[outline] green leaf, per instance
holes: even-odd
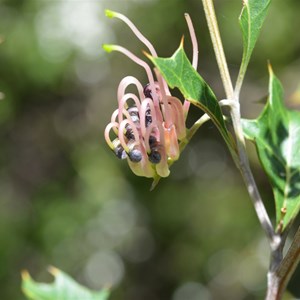
[[[240,26],[242,31],[243,41],[243,56],[242,65],[241,69],[246,69],[248,64],[250,60],[251,55],[257,40],[262,27],[264,21],[266,17],[271,0],[243,0],[243,8],[239,20]]]
[[[22,274],[22,289],[27,298],[31,300],[104,300],[108,299],[109,292],[106,288],[99,292],[93,292],[84,287],[80,285],[70,277],[66,274],[59,270],[53,267],[49,267],[49,272],[55,277],[55,281],[51,284],[39,283],[35,282],[30,276],[28,272],[24,271]]]
[[[234,148],[234,143],[226,127],[220,107],[215,95],[208,85],[192,66],[185,53],[183,47],[183,42],[171,58],[155,58],[149,55],[148,56],[162,75],[171,88],[177,87],[185,98],[208,114],[220,132],[232,152]]]
[[[299,212],[300,206],[300,112],[286,109],[283,103],[283,90],[280,82],[269,66],[270,77],[269,86],[269,96],[268,101],[261,115],[255,120],[243,120],[243,128],[246,138],[250,139],[256,143],[258,155],[265,171],[271,183],[274,193],[276,209],[276,218],[279,231],[283,230],[289,225]]]

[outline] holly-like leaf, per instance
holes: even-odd
[[[257,40],[262,27],[264,21],[266,17],[271,0],[243,0],[243,8],[239,18],[239,21],[242,32],[243,40],[243,56],[242,65],[241,69],[246,69],[248,64],[250,60],[251,55]]]
[[[84,287],[80,285],[70,277],[66,274],[59,270],[53,267],[49,267],[49,272],[55,277],[55,281],[51,284],[39,283],[35,282],[30,276],[28,272],[24,271],[22,274],[22,289],[27,298],[31,300],[108,300],[109,292],[106,288],[99,292],[93,292]]]
[[[193,67],[187,57],[183,48],[183,42],[182,42],[176,52],[169,58],[155,58],[149,55],[148,56],[162,75],[171,88],[177,87],[186,99],[201,109],[210,116],[211,119],[219,130],[230,150],[234,152],[234,143],[226,127],[220,107],[215,95],[209,86]]]
[[[271,183],[274,193],[276,209],[277,230],[282,231],[289,225],[299,212],[300,208],[300,112],[286,109],[283,103],[283,90],[280,82],[269,66],[270,77],[269,86],[269,96],[268,101],[261,115],[255,120],[243,120],[243,128],[245,136],[255,142],[259,158],[266,173]]]

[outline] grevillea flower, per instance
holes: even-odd
[[[157,176],[166,177],[170,174],[169,167],[170,163],[178,159],[180,154],[179,142],[186,138],[186,130],[185,121],[189,106],[189,102],[185,100],[184,104],[177,98],[171,95],[170,91],[166,82],[155,68],[153,72],[148,64],[123,47],[116,45],[104,45],[103,47],[107,52],[116,51],[121,52],[144,69],[147,75],[148,81],[145,85],[141,84],[139,80],[132,76],[128,76],[122,79],[119,85],[117,93],[118,103],[118,108],[113,112],[110,123],[106,126],[105,133],[106,142],[118,158],[127,160],[131,169],[136,175],[152,178]],[[109,17],[115,17],[120,19],[127,24],[140,41],[147,47],[153,57],[157,57],[157,54],[152,44],[148,41],[128,18],[121,14],[107,10],[105,14]],[[194,52],[193,59],[193,67],[197,68],[197,58],[198,50],[195,36],[191,21],[186,13],[187,22],[189,27],[193,45]],[[134,86],[137,93],[127,92],[128,86]],[[116,136],[111,140],[112,133]]]

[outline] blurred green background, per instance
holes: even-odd
[[[241,179],[231,160],[225,145],[215,128],[209,123],[201,128],[178,162],[172,167],[170,178],[163,180],[153,192],[149,192],[151,181],[133,175],[126,164],[115,157],[104,142],[103,131],[117,102],[116,93],[119,82],[125,75],[133,75],[146,82],[144,71],[119,53],[106,54],[100,46],[104,43],[118,43],[140,55],[145,48],[119,20],[105,19],[104,8],[125,12],[153,43],[161,56],[170,56],[178,46],[182,35],[186,36],[186,50],[190,54],[191,45],[183,14],[189,12],[194,22],[200,47],[198,70],[222,100],[224,95],[206,25],[200,0],[0,0],[0,271],[0,298],[4,300],[24,300],[20,287],[20,271],[25,268],[39,281],[52,281],[46,271],[47,265],[53,265],[67,272],[81,283],[93,289],[99,289],[106,284],[113,287],[111,300],[160,300],[263,299],[269,256],[269,249]],[[297,31],[300,26],[300,2],[296,0],[274,1],[250,64],[242,94],[243,117],[256,117],[263,106],[256,102],[267,94],[267,58],[271,61],[275,72],[285,86],[287,105],[299,108],[299,92],[295,94],[300,82],[300,39]],[[226,53],[233,78],[237,75],[241,55],[241,37],[237,21],[241,8],[241,0],[220,0],[215,2]],[[268,181],[259,166],[253,146],[248,145],[255,175],[269,212],[274,217],[272,194]],[[295,298],[300,298],[300,272],[298,269],[288,288]],[[191,121],[200,116],[200,111],[193,108],[190,115]]]

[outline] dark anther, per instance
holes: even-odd
[[[146,98],[154,99],[152,97],[152,92],[150,88],[150,83],[146,84],[148,85],[145,85],[143,92]]]
[[[125,127],[126,130],[125,135],[128,140],[135,140],[135,137],[132,129],[130,125],[127,124]]]
[[[139,122],[139,115],[138,108],[135,106],[128,108],[127,110],[129,114],[130,115],[133,122]]]
[[[123,147],[122,147],[118,138],[117,138],[113,141],[114,149],[115,150],[113,150],[116,156],[120,159],[124,159],[128,156],[127,155]]]
[[[159,152],[160,145],[155,136],[151,135],[150,135],[149,139],[150,153],[148,154],[148,158],[150,162],[154,164],[158,164],[161,160],[161,154]]]
[[[148,156],[149,161],[154,164],[158,164],[161,160],[161,155],[158,150],[154,149],[153,148]]]
[[[151,135],[149,138],[149,144],[150,148],[152,148],[157,145],[157,141],[156,137]]]
[[[131,121],[135,124],[137,129],[141,128],[140,127],[140,121],[138,109],[136,106],[133,106],[127,109],[127,110],[130,116]],[[125,135],[128,140],[135,140],[135,137],[132,128],[128,123],[125,127],[126,130]]]
[[[136,149],[132,149],[128,154],[129,158],[132,162],[140,162],[142,159],[142,154],[140,150]]]
[[[151,110],[149,109],[147,109],[145,115],[145,122],[147,128],[152,122]]]
[[[126,159],[127,155],[125,151],[122,146],[115,148],[114,151],[115,155],[120,159]]]

